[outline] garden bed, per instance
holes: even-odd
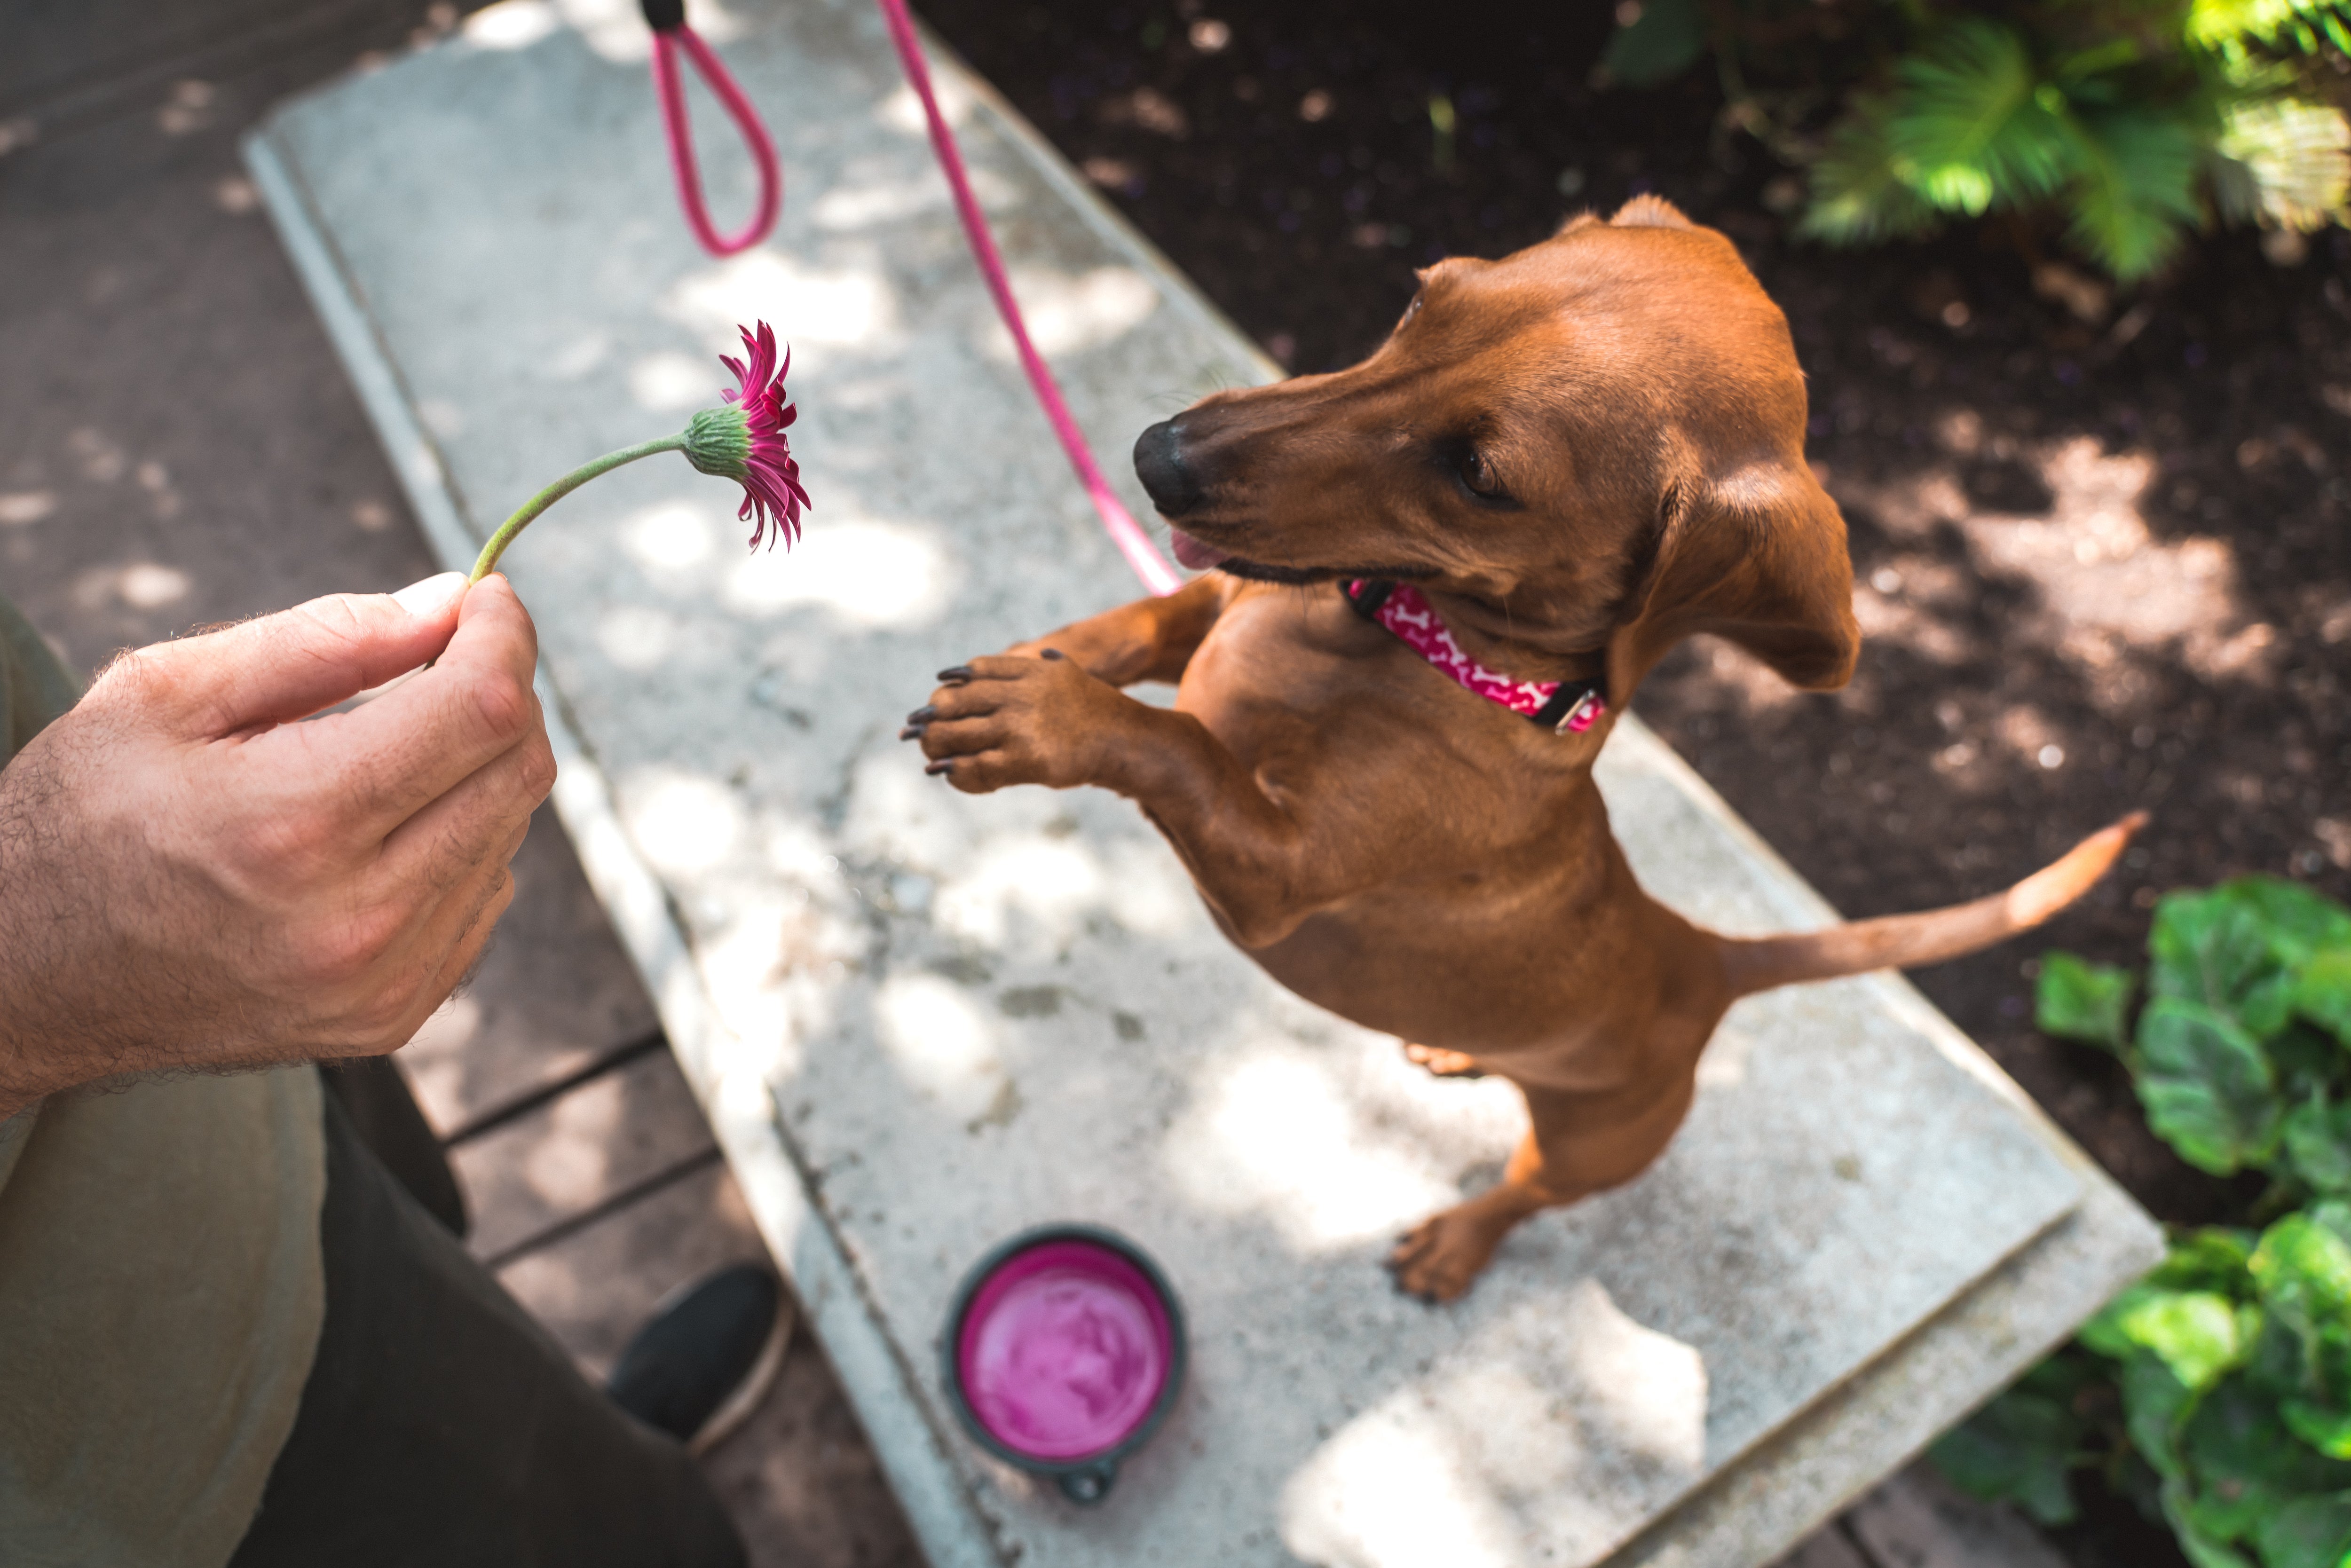
[[[2158,893],[2263,871],[2351,897],[2351,236],[2330,230],[2282,267],[2246,233],[2205,239],[2153,287],[2116,298],[2016,231],[1959,230],[1936,242],[1839,253],[1790,238],[1788,173],[1753,141],[1716,129],[1723,99],[1706,70],[1657,91],[1595,90],[1589,80],[1609,24],[1607,8],[1427,7],[1301,0],[1216,11],[1042,0],[1017,7],[931,0],[924,15],[1218,303],[1293,371],[1344,366],[1375,345],[1413,290],[1412,269],[1445,254],[1497,256],[1545,236],[1566,214],[1656,191],[1732,236],[1789,319],[1813,387],[1813,456],[1847,512],[1865,645],[1854,685],[1832,696],[1796,695],[1722,646],[1687,647],[1649,678],[1638,708],[1825,896],[1854,916],[1940,904],[2000,887],[2131,808],[2154,813],[2124,869],[2046,935],[1917,975],[1917,982],[2160,1218],[2239,1222],[2260,1183],[2222,1183],[2187,1167],[2148,1133],[2121,1068],[2092,1050],[2043,1038],[2031,1025],[2032,965],[2045,946],[2134,963]],[[2176,1561],[2167,1535],[2100,1499],[2067,1543],[2081,1563]]]

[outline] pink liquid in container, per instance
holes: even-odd
[[[1118,1462],[1145,1440],[1172,1405],[1181,1381],[1186,1354],[1180,1307],[1157,1269],[1125,1239],[1092,1227],[1062,1226],[1028,1232],[990,1254],[965,1282],[945,1349],[946,1381],[965,1423],[984,1446],[1018,1466],[1051,1478],[1075,1500],[1092,1503],[1107,1493]]]

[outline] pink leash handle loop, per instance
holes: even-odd
[[[959,151],[939,109],[905,0],[878,0],[906,74],[924,107],[931,141],[948,182],[969,244],[1016,348],[1030,384],[1104,528],[1134,571],[1152,595],[1166,595],[1184,586],[1185,580],[1112,491],[1098,466],[1048,367],[1033,345],[983,213],[972,193]]]
[[[760,242],[773,227],[781,204],[781,174],[775,148],[757,111],[714,53],[683,19],[683,5],[645,5],[648,20],[654,23],[652,70],[681,202],[689,225],[700,243],[714,256],[731,256]],[[758,203],[748,226],[733,237],[720,235],[708,215],[692,144],[690,122],[674,51],[682,47],[705,81],[733,119],[758,171]]]

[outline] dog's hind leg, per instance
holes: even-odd
[[[1465,1293],[1510,1228],[1543,1209],[1568,1205],[1631,1180],[1653,1162],[1678,1128],[1695,1097],[1695,1073],[1680,1076],[1667,1093],[1641,1107],[1625,1112],[1618,1096],[1565,1092],[1518,1085],[1529,1107],[1531,1127],[1511,1155],[1500,1182],[1476,1197],[1430,1218],[1401,1239],[1386,1262],[1400,1290],[1432,1302],[1449,1301]]]

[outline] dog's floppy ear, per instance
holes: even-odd
[[[1647,575],[1629,601],[1636,608],[1609,638],[1609,701],[1621,710],[1642,678],[1674,645],[1694,633],[1710,633],[1738,643],[1798,687],[1826,691],[1850,679],[1859,646],[1844,523],[1837,506],[1805,465],[1771,463],[1681,485],[1666,503],[1663,532]]]

